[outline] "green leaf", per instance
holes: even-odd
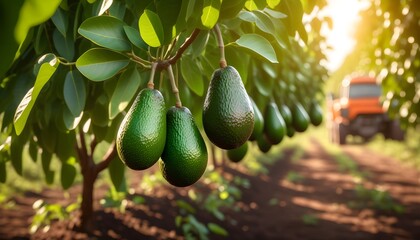
[[[248,78],[249,66],[249,60],[250,58],[248,54],[242,51],[237,51],[237,49],[232,46],[226,46],[225,51],[226,59],[229,65],[234,66],[240,75],[245,86],[246,83]]]
[[[226,0],[222,2],[221,7],[220,13],[219,15],[219,19],[230,19],[236,17],[238,14],[244,7],[246,0],[236,0],[234,1],[230,0]]]
[[[193,14],[195,7],[195,2],[197,1],[193,1],[187,0],[188,4],[186,13],[185,18],[186,23],[188,20]]]
[[[202,72],[199,67],[198,63],[190,56],[186,56],[181,58],[180,62],[181,68],[181,73],[185,81],[190,89],[195,93],[200,96],[202,96],[204,92],[204,85],[203,81]]]
[[[53,40],[54,46],[59,54],[60,55],[65,58],[69,61],[72,61],[75,55],[75,50],[74,46],[75,46],[74,40],[72,36],[73,35],[69,33],[67,36],[63,36],[56,28],[53,33]]]
[[[67,14],[63,9],[59,8],[58,7],[54,14],[51,18],[52,21],[62,35],[62,36],[66,36],[67,31],[68,27],[68,18]]]
[[[23,148],[25,144],[25,140],[24,142],[19,136],[14,136],[12,139],[12,141],[10,147],[10,153],[11,163],[17,174],[18,173],[21,177],[22,175],[22,156]]]
[[[59,132],[59,133],[56,139],[57,142],[55,148],[55,152],[56,156],[60,159],[61,162],[65,162],[69,160],[69,158],[76,155],[76,151],[75,148],[71,148],[68,146],[75,146],[76,142],[76,135],[75,131],[69,131],[65,132]]]
[[[267,5],[267,4],[266,0],[247,0],[245,3],[245,8],[249,10],[250,11],[252,11],[260,9],[264,9]]]
[[[125,2],[119,1],[113,1],[112,4],[109,9],[109,13],[110,15],[115,17],[121,20],[123,20],[125,15],[126,10],[128,10],[128,9],[125,4]]]
[[[77,116],[74,116],[72,112],[66,107],[63,107],[62,112],[62,120],[64,124],[64,127],[68,130],[73,130],[77,127],[81,120],[83,116],[83,112],[79,112],[81,113]]]
[[[64,189],[68,189],[73,183],[76,177],[77,173],[76,167],[74,165],[76,164],[76,160],[75,157],[71,157],[65,162],[63,162],[61,168],[60,181],[63,188]]]
[[[136,68],[130,68],[123,73],[118,80],[116,87],[110,100],[109,109],[109,118],[112,119],[125,109],[128,105],[132,98],[133,98],[139,87],[141,82],[140,76]]]
[[[258,92],[262,95],[267,97],[271,96],[274,86],[274,77],[269,74],[272,73],[267,65],[263,66],[260,65],[256,67],[254,63],[253,68],[254,70],[252,71],[253,75],[253,83],[254,83],[256,87]],[[263,69],[266,71],[258,71],[257,68],[259,69]]]
[[[147,51],[148,49],[148,47],[146,43],[142,39],[138,30],[130,26],[127,26],[127,25],[123,27],[126,34],[130,42],[135,46],[140,49]]]
[[[300,36],[303,41],[303,42],[307,43],[308,41],[308,35],[304,26],[301,22],[298,26],[298,29],[297,30]]]
[[[157,14],[149,10],[145,10],[141,16],[140,16],[138,24],[140,32],[140,34],[142,38],[149,46],[154,47],[160,47],[164,42],[164,32],[161,20]]]
[[[219,225],[214,223],[208,223],[207,226],[210,231],[218,235],[223,236],[227,236],[229,235],[227,231]]]
[[[173,38],[175,37],[176,31],[174,31],[174,26],[176,25],[178,17],[180,13],[182,2],[181,0],[157,0],[159,1],[155,1],[156,11],[162,24],[164,33],[164,41],[163,45],[168,44],[170,44]]]
[[[261,11],[254,11],[254,14],[256,18],[256,24],[259,29],[274,36],[276,35],[275,28],[273,23],[268,15]]]
[[[38,157],[38,147],[36,142],[32,139],[29,142],[29,154],[31,158],[34,161],[32,162],[36,162]]]
[[[7,178],[6,163],[7,162],[1,161],[0,162],[0,183],[5,183]]]
[[[288,16],[285,20],[285,22],[287,26],[288,33],[290,36],[294,36],[296,31],[297,31],[300,24],[302,24],[303,11],[303,7],[301,1],[293,0],[282,0],[278,6],[277,7],[279,11],[287,15]]]
[[[268,40],[261,36],[257,34],[243,34],[237,41],[236,39],[236,43],[240,46],[253,52],[258,54],[260,56],[273,63],[278,63],[277,57],[275,52],[271,44]]]
[[[269,7],[271,8],[275,8],[280,2],[280,0],[266,0]]]
[[[74,117],[79,117],[84,108],[86,101],[86,86],[83,78],[77,70],[70,70],[67,74],[65,78],[63,92],[65,102],[68,108]]]
[[[24,97],[18,106],[14,118],[14,123],[16,134],[19,135],[23,130],[26,124],[27,120],[37,98],[43,87],[49,80],[56,70],[58,66],[58,62],[56,58],[48,62],[42,64],[39,70],[38,74],[36,78],[34,87],[29,90]],[[47,55],[42,56],[38,62],[42,62]]]
[[[42,163],[42,167],[45,177],[46,183],[48,184],[52,184],[54,180],[54,171],[50,170],[50,166],[52,158],[52,153],[51,153],[47,151],[42,151],[41,157]]]
[[[283,13],[278,11],[277,11],[267,8],[266,7],[263,11],[272,17],[278,19],[282,19],[287,17],[288,16]]]
[[[131,46],[126,36],[124,29],[125,23],[117,18],[109,16],[96,16],[86,19],[80,26],[78,31],[80,34],[94,43],[100,46],[111,49],[117,51],[131,51]]]
[[[16,40],[20,43],[24,40],[30,28],[46,21],[52,17],[62,0],[52,0],[48,1],[42,0],[28,0],[24,2],[24,3],[20,11],[19,19],[16,25],[15,32],[15,36]]]
[[[80,56],[76,62],[76,66],[78,69],[84,76],[93,81],[103,81],[112,77],[118,73],[122,69],[128,65],[129,59],[125,56],[119,53],[112,51],[98,48],[94,48],[89,50]]]
[[[112,160],[111,161],[108,168],[108,169],[110,176],[112,182],[114,186],[117,191],[122,191],[124,187],[125,185],[126,187],[125,180],[125,166],[119,158],[116,158]]]
[[[204,31],[200,31],[198,35],[188,49],[188,54],[191,54],[193,58],[196,57],[200,56],[207,46],[210,34],[210,31],[202,30]]]
[[[203,26],[207,29],[212,29],[217,22],[218,21],[220,9],[222,1],[220,0],[204,0],[203,9],[203,11],[201,17],[201,22]]]

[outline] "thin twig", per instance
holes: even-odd
[[[224,44],[222,34],[220,29],[218,25],[219,24],[216,24],[213,29],[216,35],[216,38],[218,43],[220,54],[220,59],[219,64],[221,68],[225,68],[227,65],[227,63],[225,57]]]
[[[167,70],[169,77],[170,82],[172,87],[172,91],[174,94],[176,99],[176,103],[175,106],[179,108],[182,107],[182,103],[179,96],[179,91],[177,87],[175,82],[175,78],[173,73],[172,66],[170,65],[168,65]]]
[[[171,65],[175,64],[177,60],[181,57],[183,53],[191,44],[196,38],[198,35],[200,31],[199,29],[195,29],[192,33],[189,38],[186,39],[186,40],[181,46],[178,50],[176,54],[167,61],[168,64]]]
[[[148,88],[153,89],[154,89],[154,78],[157,66],[158,66],[158,63],[157,62],[153,62],[152,65],[150,76],[149,80],[147,84]]]

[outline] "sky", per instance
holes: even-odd
[[[333,30],[329,30],[324,33],[327,37],[327,43],[334,48],[332,50],[327,52],[328,61],[327,68],[331,71],[338,69],[348,53],[350,53],[355,45],[355,41],[352,36],[358,20],[358,12],[366,6],[366,1],[354,0],[328,0],[328,6],[323,11],[323,15],[330,16],[333,20]]]

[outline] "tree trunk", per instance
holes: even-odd
[[[92,232],[94,229],[94,210],[93,206],[94,202],[93,203],[94,191],[94,185],[97,175],[94,166],[86,167],[86,169],[82,169],[83,180],[82,199],[81,208],[80,225],[81,229],[85,232]]]
[[[79,141],[81,142],[76,145],[76,149],[79,157],[79,162],[83,178],[82,201],[81,205],[80,226],[80,230],[85,232],[90,233],[95,229],[94,222],[94,185],[98,175],[100,172],[107,168],[111,160],[114,159],[117,154],[115,142],[112,143],[107,152],[100,163],[96,164],[93,158],[93,153],[96,147],[97,143],[95,139],[92,140],[90,144],[90,155],[87,149],[87,143],[86,143],[84,134],[81,130],[79,133]]]

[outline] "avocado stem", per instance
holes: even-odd
[[[216,35],[216,37],[218,44],[220,53],[220,57],[219,64],[221,68],[225,68],[227,65],[226,58],[225,60],[225,55],[224,44],[222,34],[220,29],[218,25],[219,24],[216,24],[213,29]]]
[[[147,84],[147,87],[150,89],[154,89],[154,77],[158,64],[157,62],[153,62],[152,65],[151,72],[149,80]]]
[[[178,108],[182,107],[182,103],[180,99],[179,92],[179,91],[176,85],[175,78],[173,72],[172,66],[169,64],[166,69],[168,72],[169,78],[172,88],[172,92],[174,93],[176,100],[175,106]]]

